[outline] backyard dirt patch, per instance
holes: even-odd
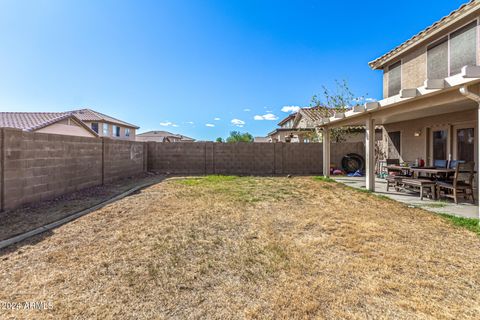
[[[161,181],[163,176],[148,174],[142,174],[133,177],[121,179],[104,185],[84,189],[57,197],[51,200],[45,201],[23,206],[17,209],[3,212],[0,213],[0,218],[2,222],[0,225],[0,241],[18,235],[61,219],[74,213],[91,207],[107,200],[136,186],[150,182]]]
[[[417,318],[480,319],[480,275],[478,268],[480,257],[480,237],[475,233],[456,227],[434,214],[366,193],[358,192],[339,184],[317,180],[310,177],[292,178],[214,177],[167,180],[103,208],[46,234],[18,244],[0,253],[0,274],[2,279],[0,302],[44,301],[51,304],[51,309],[43,311],[0,309],[0,316],[68,318],[237,318],[383,318],[408,319]]]

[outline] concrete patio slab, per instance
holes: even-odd
[[[475,205],[468,202],[461,202],[458,204],[453,203],[450,199],[433,200],[426,198],[420,200],[418,193],[405,191],[398,192],[391,188],[387,193],[386,188],[386,180],[377,178],[375,180],[375,194],[386,196],[394,200],[413,206],[437,213],[443,213],[461,217],[472,218],[478,218],[478,198]],[[365,177],[357,177],[333,176],[332,177],[336,181],[355,188],[362,189],[366,189],[366,184]]]

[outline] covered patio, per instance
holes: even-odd
[[[365,139],[365,178],[336,177],[337,180],[355,187],[363,187],[368,190],[388,196],[395,200],[434,211],[472,218],[480,218],[478,200],[480,196],[479,188],[475,187],[474,196],[476,205],[462,199],[456,204],[449,200],[441,198],[436,201],[424,198],[422,201],[417,194],[403,190],[390,189],[387,193],[387,181],[377,177],[379,165],[378,160],[391,159],[398,159],[402,165],[414,166],[414,163],[424,162],[424,166],[433,166],[436,160],[443,159],[450,163],[454,160],[466,161],[475,163],[474,171],[478,173],[478,163],[479,157],[478,120],[480,112],[480,66],[464,66],[460,74],[438,81],[426,80],[423,87],[408,89],[402,89],[400,94],[375,102],[369,102],[362,106],[357,106],[345,113],[338,113],[329,118],[323,118],[321,126],[323,133],[323,171],[325,176],[330,176],[330,129],[345,126],[364,126],[366,130]],[[382,150],[375,152],[375,126],[383,126]],[[478,186],[478,178],[476,174],[474,186]],[[468,135],[468,142],[463,138]]]
[[[464,202],[457,204],[451,201],[441,200],[433,200],[426,198],[420,200],[417,193],[411,192],[397,191],[390,189],[387,193],[386,188],[386,179],[376,178],[375,181],[375,194],[388,197],[393,200],[406,204],[406,205],[420,208],[437,213],[446,214],[467,218],[478,218],[478,199],[476,199],[475,204]],[[366,182],[364,177],[356,177],[335,176],[331,177],[338,182],[339,182],[354,188],[366,190]]]

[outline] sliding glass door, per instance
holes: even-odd
[[[476,132],[476,128],[475,124],[466,124],[464,125],[458,125],[454,126],[454,157],[456,160],[471,161],[475,161],[476,149],[476,138],[475,134]]]
[[[432,128],[431,133],[431,153],[433,161],[438,160],[447,160],[449,152],[448,147],[449,143],[448,142],[448,128]]]

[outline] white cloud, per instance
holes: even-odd
[[[299,112],[297,111],[301,108],[298,106],[286,106],[282,107],[281,111],[284,112],[288,113],[292,113]]]
[[[192,125],[195,123],[192,121],[189,121],[185,123]]]
[[[215,117],[214,120],[217,121],[222,120],[218,117]]]
[[[174,127],[178,127],[178,125],[169,121],[164,121],[166,122],[160,122],[160,126],[164,126],[167,127],[169,126]]]
[[[366,98],[365,101],[368,102],[373,102],[377,100],[373,98],[372,98]]]
[[[267,113],[269,114],[261,115],[256,115],[254,116],[254,120],[267,120],[271,121],[278,120],[278,116],[275,115],[271,113]]]
[[[238,119],[232,119],[231,121],[231,125],[232,124],[235,126],[239,127],[243,127],[245,125],[245,121]]]
[[[250,112],[251,110],[252,109],[246,108],[242,110],[245,112]]]
[[[206,124],[205,125],[205,126],[210,127],[215,127],[215,125],[213,124],[208,123]]]

